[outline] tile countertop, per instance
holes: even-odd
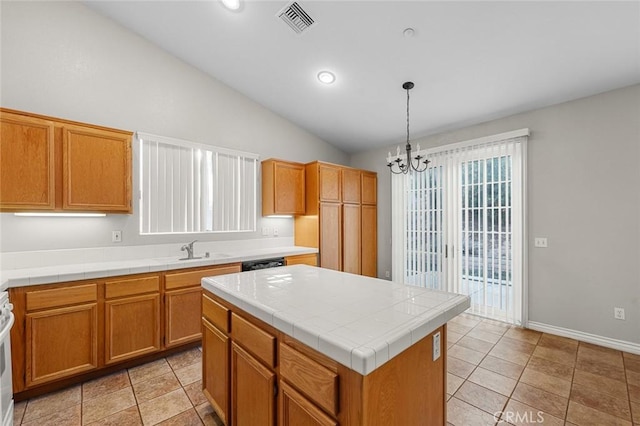
[[[303,254],[318,253],[317,249],[313,248],[290,246],[278,247],[240,250],[234,252],[218,253],[212,253],[212,257],[185,261],[178,260],[181,256],[142,259],[109,261],[90,263],[92,262],[34,268],[12,269],[0,271],[0,291],[10,287],[18,287],[80,280],[141,273],[155,272],[196,267],[219,265],[254,260]]]
[[[303,265],[297,265],[203,278],[202,283],[203,288],[340,363],[365,376],[435,330],[470,307],[470,298],[466,296],[396,283],[384,280]],[[443,338],[442,345],[447,345]]]

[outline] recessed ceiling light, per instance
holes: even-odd
[[[331,72],[327,71],[322,71],[318,73],[317,77],[319,81],[325,84],[333,84],[336,78],[335,75]]]
[[[240,0],[221,0],[224,6],[231,10],[237,11],[240,7]]]

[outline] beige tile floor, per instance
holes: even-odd
[[[463,314],[448,324],[448,420],[451,425],[467,426],[503,424],[584,425],[640,425],[640,356],[613,350],[552,335],[511,327],[502,323]],[[15,425],[61,426],[72,425],[215,425],[219,422],[201,391],[201,350],[192,349],[147,364],[122,371],[60,391],[15,404]]]
[[[14,412],[14,425],[58,426],[85,425],[112,425],[116,426],[143,425],[172,425],[181,426],[221,424],[202,392],[201,371],[202,354],[199,347],[179,353],[136,367],[124,370],[53,393],[17,403]]]
[[[640,356],[553,335],[514,327],[502,323],[463,314],[450,322],[448,328],[447,384],[448,388],[448,423],[459,426],[505,424],[582,425],[606,426],[611,425],[640,425]]]

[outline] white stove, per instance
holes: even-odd
[[[10,330],[15,320],[12,312],[13,306],[9,301],[8,295],[8,291],[0,291],[0,419],[2,426],[11,426],[13,423],[13,405],[14,407],[12,388],[12,372],[11,355]]]

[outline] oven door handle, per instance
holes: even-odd
[[[2,342],[9,337],[10,330],[13,325],[15,321],[15,317],[13,313],[10,313],[10,318],[8,322],[3,328],[0,332],[0,342]]]

